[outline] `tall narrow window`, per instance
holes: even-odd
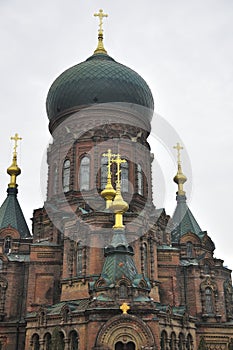
[[[5,239],[4,246],[4,253],[9,254],[11,251],[12,240],[11,237],[7,236]]]
[[[82,158],[80,164],[80,191],[83,190],[89,190],[90,188],[90,161],[89,157],[86,156]]]
[[[120,299],[124,299],[127,298],[128,294],[127,296],[127,286],[124,284],[120,284],[119,289],[119,297]]]
[[[170,350],[176,350],[176,336],[174,332],[172,332],[170,339]]]
[[[142,256],[143,260],[142,258],[143,262],[143,272],[145,277],[148,277],[148,257],[147,244],[145,243],[144,242],[142,246],[143,258]]]
[[[77,276],[81,276],[82,274],[82,268],[83,266],[82,262],[83,258],[83,249],[81,241],[80,243],[79,241],[77,245],[76,260],[76,270]]]
[[[167,348],[167,335],[166,331],[162,331],[161,336],[160,344],[161,350],[166,350]]]
[[[187,256],[188,258],[192,258],[193,256],[193,246],[192,242],[187,242],[186,248],[187,250]]]
[[[205,310],[207,314],[213,314],[214,312],[213,298],[213,294],[212,289],[208,287],[208,288],[205,289]]]
[[[44,337],[44,349],[47,350],[51,350],[52,348],[52,344],[51,335],[50,333],[46,333]]]
[[[180,333],[179,335],[178,346],[178,350],[184,350],[185,348],[185,339],[183,333]]]
[[[128,192],[128,182],[129,168],[127,160],[125,163],[121,163],[121,191],[124,192]]]
[[[189,334],[188,333],[186,344],[186,349],[188,350],[192,350],[192,346],[193,342],[192,336]]]
[[[38,334],[34,334],[32,337],[32,349],[34,350],[38,350],[40,349],[39,336]]]
[[[59,331],[60,330],[56,327],[54,331],[53,330],[52,341],[52,349],[55,349],[64,350],[65,346],[64,336],[63,332]]]
[[[53,195],[57,194],[57,190],[58,174],[58,169],[56,164],[54,164],[53,169]]]
[[[208,264],[204,264],[203,270],[204,274],[210,274],[210,266]]]
[[[140,164],[137,164],[137,190],[138,194],[143,195],[143,177],[142,168]]]
[[[70,189],[70,161],[71,160],[67,159],[64,161],[63,168],[63,190],[64,192],[68,192]]]
[[[103,190],[105,187],[107,183],[107,174],[108,170],[107,168],[108,162],[108,158],[102,156],[101,159],[101,189]]]
[[[78,350],[78,335],[76,331],[71,331],[70,334],[70,350]]]

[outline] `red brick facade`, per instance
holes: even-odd
[[[0,276],[0,343],[3,350],[76,350],[113,350],[126,349],[197,350],[201,341],[207,349],[229,350],[233,337],[233,313],[231,271],[223,266],[223,261],[213,257],[214,245],[207,233],[197,234],[190,229],[173,242],[170,218],[164,210],[155,209],[152,200],[151,162],[153,158],[147,141],[150,125],[143,113],[117,106],[96,104],[93,108],[69,112],[69,116],[61,114],[60,121],[53,122],[50,126],[53,131],[53,141],[48,150],[48,193],[44,207],[33,211],[33,238],[21,238],[17,230],[8,227],[0,230],[0,257],[2,262]],[[100,196],[103,173],[102,155],[109,150],[127,160],[127,168],[121,168],[121,174],[127,188],[122,194],[130,209],[124,214],[125,231],[114,233],[114,214],[105,208],[105,200]],[[115,272],[115,281],[111,285],[103,271]],[[118,265],[104,265],[115,254]],[[119,307],[126,302],[130,308],[124,315]],[[117,253],[124,257],[124,249],[129,260],[117,260]],[[11,239],[11,250],[6,251],[7,237]],[[112,168],[112,184],[116,179],[116,168]],[[114,246],[114,238],[124,243]]]

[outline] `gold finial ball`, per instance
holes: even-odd
[[[124,201],[121,195],[122,194],[116,194],[116,195],[113,201],[112,205],[110,209],[116,214],[117,213],[123,213],[127,211],[129,207],[128,203]]]
[[[7,172],[10,176],[14,176],[13,175],[17,176],[21,174],[21,169],[16,165],[18,164],[12,164],[9,168],[8,166]]]
[[[183,184],[187,181],[187,177],[182,173],[177,173],[175,177],[173,179],[175,183],[179,184]]]
[[[116,192],[112,186],[111,187],[106,186],[104,190],[102,190],[101,195],[105,200],[113,200],[114,196],[115,198]]]

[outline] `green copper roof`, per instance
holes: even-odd
[[[109,285],[111,284],[115,284],[115,282],[124,277],[130,280],[131,281],[133,281],[137,275],[137,271],[133,260],[132,257],[127,254],[126,250],[125,249],[125,253],[118,253],[116,249],[115,250],[115,254],[109,255],[105,261],[105,262],[101,276],[107,281]]]
[[[0,208],[0,229],[6,228],[9,226],[16,229],[19,233],[21,238],[24,238],[31,237],[29,230],[22,211],[17,198],[17,189],[15,188],[8,188],[7,193],[8,193],[7,197]]]
[[[95,54],[84,61],[68,69],[57,78],[52,85],[49,91],[46,104],[48,117],[50,120],[54,120],[60,114],[70,109],[79,107],[88,106],[93,104],[121,102],[139,105],[147,108],[150,112],[147,117],[151,119],[154,106],[153,97],[149,87],[141,76],[131,69],[117,62],[112,58],[106,54]]]
[[[101,276],[104,278],[108,285],[115,284],[118,280],[124,277],[132,281],[137,277],[137,272],[135,264],[133,258],[134,253],[132,247],[128,245],[125,235],[124,230],[114,230],[114,234],[112,240],[111,245],[105,248],[105,253],[106,259],[102,271]]]
[[[171,232],[172,238],[172,242],[178,242],[181,237],[185,234],[189,232],[191,232],[202,238],[203,234],[202,230],[201,229],[189,208],[186,202],[186,197],[184,196],[178,195],[177,198],[177,205],[175,211],[173,215],[172,220],[175,226],[175,229]]]
[[[143,293],[141,295],[145,297],[143,300],[148,301],[148,294],[151,288],[149,280],[146,278],[144,278],[142,274],[138,274],[133,258],[134,253],[132,247],[128,243],[126,239],[124,229],[113,229],[113,235],[112,240],[110,245],[104,249],[104,254],[106,258],[104,264],[101,274],[100,279],[93,282],[90,282],[89,286],[91,292],[101,291],[102,295],[103,296],[97,295],[98,300],[113,300],[113,294],[108,294],[108,291],[117,286],[119,282],[123,280],[127,280],[130,286],[133,287],[134,291],[139,290]],[[135,297],[139,296],[136,293],[134,296]],[[100,285],[98,282],[101,281]]]

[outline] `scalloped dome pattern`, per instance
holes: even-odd
[[[85,61],[74,66],[63,72],[53,83],[48,93],[46,105],[49,120],[54,120],[57,116],[70,109],[81,106],[91,105],[96,103],[125,102],[140,105],[149,108],[153,113],[154,105],[153,96],[147,84],[141,76],[131,69],[117,62],[106,54],[94,54]]]

